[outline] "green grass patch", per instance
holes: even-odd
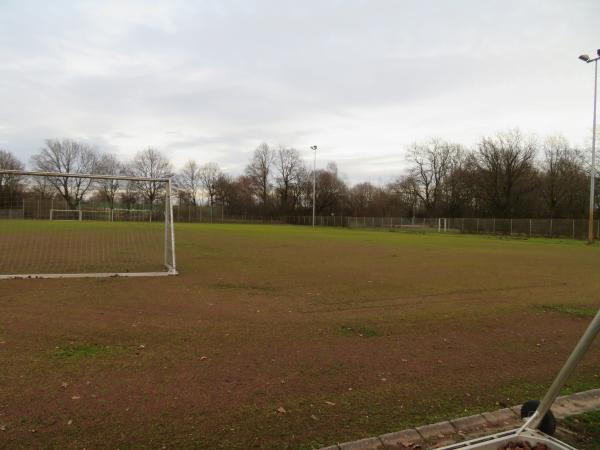
[[[560,395],[568,395],[589,390],[597,389],[600,385],[600,377],[597,375],[585,378],[580,378],[576,380],[572,380],[560,390]]]
[[[583,318],[593,318],[596,314],[596,309],[590,307],[574,305],[558,304],[543,304],[537,306],[545,311],[555,312],[576,317]]]
[[[561,426],[567,429],[570,433],[563,433],[559,430],[560,437],[573,445],[576,445],[579,450],[596,450],[600,449],[600,411],[597,410],[579,415],[566,418],[562,421]]]
[[[376,329],[370,326],[364,325],[342,325],[340,328],[341,333],[345,336],[361,337],[368,338],[375,337],[379,335]]]
[[[250,284],[235,282],[220,282],[216,283],[213,283],[208,286],[212,288],[225,290],[232,289],[238,289],[255,291],[268,292],[274,291],[275,289],[274,287],[266,285],[262,285]]]
[[[103,346],[95,344],[81,344],[65,347],[60,347],[55,350],[54,355],[55,357],[63,359],[80,359],[91,358],[107,354],[112,352],[114,349],[108,346]]]
[[[515,382],[498,391],[498,398],[506,399],[506,403],[500,406],[511,406],[517,404],[521,404],[528,400],[540,400],[545,394],[549,388],[554,378],[550,378],[547,383]],[[560,395],[568,395],[589,390],[597,389],[600,385],[600,377],[596,374],[591,375],[589,374],[584,375],[580,374],[577,378],[571,380],[560,390]]]

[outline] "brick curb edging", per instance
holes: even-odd
[[[322,450],[395,450],[415,448],[422,448],[425,443],[436,447],[476,437],[482,434],[489,434],[507,429],[515,428],[522,423],[520,416],[520,404],[512,407],[431,424],[349,442],[340,443],[319,449]],[[553,412],[557,418],[561,418],[582,413],[596,409],[600,409],[600,389],[594,389],[557,398],[552,407]]]

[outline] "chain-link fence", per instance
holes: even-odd
[[[358,228],[383,228],[401,231],[428,232],[450,232],[472,234],[484,234],[531,237],[587,239],[588,233],[588,221],[584,219],[509,219],[487,218],[428,218],[406,217],[368,217],[327,215],[315,217],[315,226]],[[191,223],[287,224],[312,226],[312,216],[244,215],[230,215],[219,205],[215,206],[173,205],[174,222]],[[163,208],[159,205],[116,205],[112,208],[105,204],[86,200],[79,205],[87,220],[130,221],[164,221]],[[67,203],[61,198],[42,198],[30,196],[17,201],[5,202],[0,210],[0,219],[50,219],[53,211],[69,210]],[[600,221],[596,220],[594,224],[594,238],[600,238]]]
[[[449,232],[473,234],[490,234],[514,236],[581,239],[586,239],[588,235],[588,221],[584,219],[507,219],[485,218],[417,218],[395,217],[365,217],[343,216],[315,216],[315,226],[334,226],[356,228],[384,228],[408,231],[435,232]],[[295,216],[285,218],[285,223],[300,225],[312,225],[312,216]],[[594,224],[594,234],[596,239],[600,237],[600,221],[596,220]]]

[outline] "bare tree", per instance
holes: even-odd
[[[317,213],[334,214],[340,214],[344,207],[344,203],[347,193],[347,187],[344,181],[339,177],[337,166],[334,162],[328,162],[326,170],[317,170],[316,209]]]
[[[209,202],[209,206],[213,207],[216,199],[217,193],[218,181],[222,174],[221,170],[217,163],[209,162],[199,168],[199,181],[200,185],[205,191],[208,196]]]
[[[153,148],[148,148],[137,153],[129,165],[129,171],[132,176],[151,178],[167,178],[171,177],[173,173],[172,166],[168,159],[159,151]],[[134,185],[138,190],[141,196],[152,206],[156,200],[163,192],[165,187],[163,182],[153,181],[136,181]]]
[[[274,160],[274,151],[265,143],[261,143],[255,150],[252,159],[244,171],[251,180],[257,196],[259,199],[264,213],[267,208],[271,186],[271,171]]]
[[[367,214],[374,199],[375,192],[377,188],[369,182],[355,184],[349,191],[349,206],[353,215],[363,216]]]
[[[278,148],[274,160],[276,173],[277,193],[279,197],[281,211],[286,212],[292,208],[294,199],[292,194],[294,186],[299,182],[303,167],[303,163],[297,150],[293,148],[287,148],[282,146]]]
[[[414,143],[409,150],[408,159],[413,165],[410,174],[416,188],[415,193],[421,200],[428,215],[439,213],[438,207],[442,200],[443,196],[443,187],[460,153],[460,146],[443,141],[438,138],[434,138],[429,141],[424,143]]]
[[[229,205],[234,194],[233,193],[234,186],[232,178],[228,174],[220,173],[215,184],[216,198],[217,201],[221,203],[222,211],[224,214],[225,207]]]
[[[126,206],[126,209],[133,209],[138,202],[140,198],[140,194],[139,187],[135,183],[131,181],[126,181],[122,187],[120,192],[119,197],[120,202]]]
[[[22,187],[21,182],[22,177],[14,175],[0,174],[0,207],[6,206],[10,207],[17,199],[18,194]],[[24,165],[10,152],[0,149],[0,169],[5,170],[24,170]]]
[[[179,174],[178,178],[177,178],[180,188],[184,190],[189,201],[193,206],[197,206],[198,193],[202,187],[201,176],[201,169],[196,161],[190,159],[185,164]]]
[[[541,172],[541,193],[550,217],[572,216],[583,213],[579,207],[585,208],[585,195],[580,195],[585,191],[587,178],[583,164],[583,156],[579,151],[571,147],[564,137],[555,136],[546,138],[543,144],[543,159],[540,164]]]
[[[32,161],[36,170],[44,172],[71,173],[80,173],[87,174],[92,173],[96,170],[98,161],[98,153],[90,145],[69,139],[47,139],[45,147],[32,157]],[[47,182],[53,186],[64,199],[71,209],[76,209],[88,190],[92,186],[93,180],[84,178],[58,177],[48,177]]]
[[[400,207],[401,213],[406,213],[414,218],[419,207],[420,198],[417,194],[418,188],[416,181],[411,175],[402,175],[395,180],[390,186],[391,192],[397,196]]]
[[[122,164],[114,154],[107,153],[100,156],[97,167],[97,173],[103,175],[118,175],[122,173],[124,169]],[[111,210],[114,208],[115,200],[121,186],[121,182],[119,180],[109,179],[98,179],[98,186],[104,199],[109,202]]]
[[[481,140],[478,146],[478,151],[475,156],[475,161],[480,192],[488,206],[488,213],[500,217],[511,217],[517,214],[517,208],[523,196],[534,188],[533,179],[535,174],[533,164],[536,151],[536,145],[534,139],[525,139],[517,129],[509,132],[499,133],[493,137],[486,137]]]

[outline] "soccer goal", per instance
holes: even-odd
[[[19,278],[103,277],[121,276],[160,276],[177,274],[170,179],[103,175],[0,170],[0,279]]]
[[[82,210],[68,210],[56,209],[52,208],[50,211],[50,220],[77,220],[81,221],[83,218]]]

